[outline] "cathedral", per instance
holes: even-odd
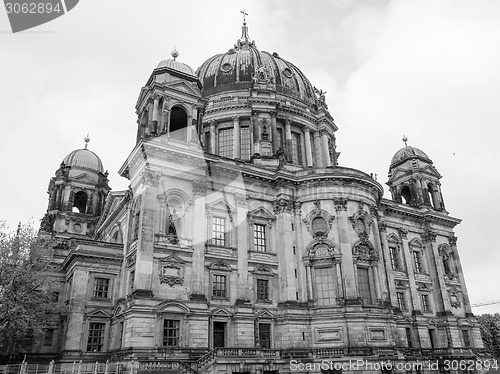
[[[127,191],[112,191],[102,161],[87,145],[66,155],[48,184],[49,203],[40,229],[57,238],[53,278],[61,285],[55,297],[68,307],[39,338],[32,351],[63,363],[107,361],[121,365],[122,371],[185,373],[238,373],[269,374],[297,372],[322,373],[357,372],[411,372],[397,367],[375,370],[373,365],[382,361],[412,363],[436,360],[441,372],[458,371],[442,364],[448,359],[477,359],[483,347],[477,321],[472,313],[453,230],[460,220],[449,215],[441,191],[440,174],[427,153],[406,143],[389,161],[388,184],[392,196],[384,198],[382,185],[367,173],[340,165],[335,136],[337,127],[325,101],[325,93],[314,86],[300,69],[277,54],[259,50],[243,21],[241,37],[227,51],[208,58],[196,71],[178,60],[178,52],[158,64],[142,87],[136,104],[137,134],[134,146],[118,172],[131,183]],[[360,367],[313,365],[322,362],[346,363],[364,361]],[[432,372],[425,366],[412,371]]]

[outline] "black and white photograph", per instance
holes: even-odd
[[[233,0],[4,0],[0,19],[0,374],[357,374],[483,374],[500,372],[500,252],[498,243],[500,167],[500,2],[491,0]]]

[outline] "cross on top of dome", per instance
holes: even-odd
[[[248,32],[248,28],[246,25],[246,16],[249,14],[244,10],[243,10],[239,12],[242,13],[243,17],[242,35],[240,39],[238,39],[236,44],[235,47],[237,49],[247,49],[250,47],[254,47],[255,49],[255,42],[249,37]]]

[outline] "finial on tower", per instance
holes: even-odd
[[[87,135],[84,139],[85,143],[85,149],[87,149],[88,144],[90,140],[89,135],[88,133]]]
[[[253,40],[251,40],[248,34],[248,28],[246,25],[246,16],[249,14],[244,10],[243,10],[239,12],[242,13],[243,17],[242,35],[235,45],[236,50],[237,49],[248,49],[251,45],[251,47],[255,47],[255,44]]]
[[[405,134],[404,136],[403,134],[403,138],[402,139],[405,144],[405,147],[407,147],[407,143],[408,139]]]
[[[172,58],[173,56],[174,62],[175,60],[179,55],[178,50],[177,52],[176,47],[174,47],[174,49],[171,53]]]

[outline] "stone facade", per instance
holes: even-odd
[[[275,54],[258,51],[245,26],[235,48],[207,60],[197,72],[174,58],[160,62],[141,91],[137,104],[137,143],[119,172],[131,181],[129,191],[110,192],[100,160],[87,149],[72,152],[49,184],[50,202],[43,230],[54,232],[62,243],[57,247],[61,302],[68,304],[68,313],[60,317],[51,345],[44,345],[43,336],[34,351],[57,355],[61,361],[85,360],[140,361],[144,368],[175,361],[179,372],[289,372],[291,359],[313,362],[329,359],[338,362],[360,359],[373,363],[388,359],[408,361],[477,357],[482,348],[478,325],[471,311],[453,229],[460,221],[446,212],[437,170],[423,151],[406,145],[392,159],[388,182],[393,200],[383,199],[383,187],[367,173],[339,165],[334,132],[338,130],[327,108],[322,91],[316,89],[296,67]]]

